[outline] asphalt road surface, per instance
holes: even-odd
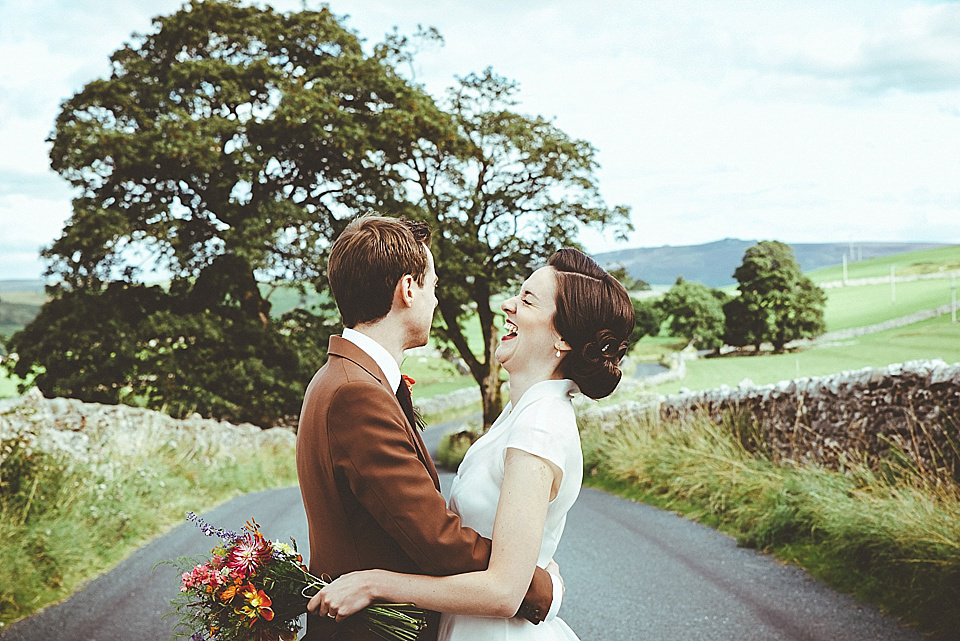
[[[795,568],[782,566],[773,559],[736,546],[731,538],[661,510],[585,488],[570,515],[556,559],[568,587],[560,616],[586,641],[921,641],[928,638],[843,595],[835,593]],[[214,543],[191,524],[183,524],[139,551],[66,601],[0,631],[3,641],[170,640],[176,617],[164,616],[179,587],[177,571],[170,565],[153,566],[163,560],[208,553]],[[305,517],[297,487],[255,493],[238,498],[203,515],[211,524],[238,530],[247,518],[255,517],[269,539],[295,538],[303,551],[307,544]],[[428,429],[426,436],[432,448],[450,424]],[[447,488],[453,476],[444,473],[442,481]]]

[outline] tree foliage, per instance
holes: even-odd
[[[782,351],[787,343],[796,339],[814,337],[825,331],[824,312],[826,297],[823,291],[802,273],[791,248],[786,244],[776,241],[763,241],[746,250],[741,264],[733,274],[739,283],[740,297],[728,305],[727,337],[730,343],[736,345],[754,344],[758,349],[762,342],[770,341],[777,352]]]
[[[442,337],[454,345],[482,389],[484,423],[490,425],[502,408],[500,366],[494,358],[501,328],[491,299],[513,287],[561,246],[574,246],[581,225],[601,225],[618,236],[631,229],[627,207],[608,207],[600,196],[596,178],[595,149],[586,141],[574,139],[544,118],[521,115],[514,110],[518,85],[488,70],[463,77],[448,93],[445,107],[456,129],[457,139],[444,146],[424,137],[415,142],[404,161],[409,193],[437,232],[433,246],[440,283],[438,291],[440,317],[437,326]],[[477,317],[483,339],[481,347],[468,344],[465,323]]]
[[[658,303],[658,307],[666,318],[670,331],[673,335],[687,339],[690,343],[699,348],[717,348],[721,346],[724,327],[723,305],[726,301],[727,297],[722,291],[710,288],[700,283],[687,282],[681,276]]]
[[[664,316],[656,302],[648,300],[642,300],[630,297],[634,309],[635,317],[635,323],[633,331],[628,339],[630,344],[633,345],[645,336],[658,336]]]
[[[723,338],[725,344],[738,347],[753,345],[758,351],[766,335],[766,326],[763,315],[759,313],[757,309],[748,304],[743,297],[737,296],[732,298],[723,305],[723,311],[725,319]]]
[[[77,189],[72,215],[60,237],[43,253],[56,284],[52,301],[37,320],[11,340],[18,375],[34,374],[43,393],[114,402],[132,394],[149,405],[266,423],[299,410],[303,386],[319,363],[331,327],[320,314],[301,309],[283,319],[274,319],[262,284],[288,280],[307,285],[321,283],[327,244],[353,215],[369,211],[392,214],[409,212],[394,166],[417,137],[450,138],[449,121],[423,92],[395,73],[395,50],[385,44],[367,56],[356,37],[327,10],[284,13],[222,1],[193,1],[172,15],[155,19],[153,31],[113,53],[111,77],[91,82],[63,103],[51,140],[51,165]],[[167,288],[142,286],[143,276],[158,273],[170,276]]]

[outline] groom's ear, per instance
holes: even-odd
[[[411,307],[413,303],[416,281],[411,274],[405,274],[398,282],[395,288],[394,297],[394,304],[402,308],[407,308]]]

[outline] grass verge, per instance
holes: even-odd
[[[70,448],[49,448],[50,434],[26,429],[8,428],[0,431],[0,625],[12,622],[71,595],[80,585],[108,570],[145,543],[183,521],[185,510],[203,511],[239,494],[296,483],[293,437],[279,439],[227,433],[226,426],[218,436],[178,429],[137,436],[135,446],[130,447],[130,436],[116,432],[90,436],[97,442],[80,453]]]
[[[479,430],[464,429],[464,430],[450,434],[441,440],[438,446],[436,462],[439,466],[452,471],[457,471],[468,449],[479,436]]]
[[[676,424],[663,424],[651,416],[614,425],[589,424],[581,425],[587,483],[695,519],[734,536],[739,544],[768,552],[784,561],[794,563],[830,585],[872,604],[924,630],[949,639],[960,626],[960,490],[946,479],[921,477],[893,464],[880,465],[877,471],[862,463],[852,463],[840,472],[807,465],[778,465],[763,456],[746,451],[728,426],[719,426],[701,417]]]

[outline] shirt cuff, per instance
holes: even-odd
[[[563,595],[563,583],[561,579],[552,573],[548,572],[551,578],[553,591],[553,597],[550,608],[543,621],[550,621],[556,618],[562,603]]]

